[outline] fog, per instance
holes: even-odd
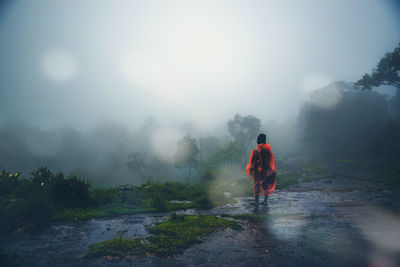
[[[331,154],[340,139],[341,150],[349,154],[361,154],[379,148],[389,152],[389,146],[375,141],[384,132],[396,133],[399,124],[387,124],[393,117],[388,104],[395,94],[394,87],[377,88],[370,92],[352,91],[357,80],[373,69],[386,52],[394,50],[400,39],[399,5],[394,1],[251,1],[84,1],[4,1],[0,7],[0,78],[0,167],[27,173],[34,168],[45,165],[55,169],[78,172],[106,183],[139,183],[150,179],[180,179],[188,175],[174,166],[178,141],[188,134],[197,141],[201,162],[236,138],[228,131],[227,122],[237,114],[261,119],[260,131],[266,132],[277,157]],[[327,133],[325,114],[339,131]],[[360,133],[371,130],[369,139],[358,139]],[[374,144],[366,149],[364,143]]]

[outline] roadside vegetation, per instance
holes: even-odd
[[[140,186],[134,186],[118,188],[92,188],[90,181],[82,179],[75,175],[66,176],[61,172],[55,173],[44,167],[33,171],[29,179],[21,177],[18,173],[11,173],[5,170],[0,171],[0,229],[1,233],[12,231],[24,226],[46,221],[70,219],[75,220],[135,213],[140,212],[161,212],[192,208],[207,209],[217,205],[234,202],[233,198],[222,191],[217,192],[218,188],[213,188],[213,198],[210,197],[211,180],[198,183],[183,183],[177,182],[155,183],[148,182]]]

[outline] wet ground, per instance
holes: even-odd
[[[268,206],[257,209],[250,205],[251,198],[238,198],[238,203],[217,207],[208,211],[188,210],[181,212],[189,214],[214,214],[212,215],[258,213],[267,215],[264,223],[259,225],[240,220],[244,230],[236,231],[228,229],[209,236],[203,243],[192,246],[181,253],[168,258],[152,256],[121,259],[87,259],[83,257],[91,244],[118,236],[134,238],[148,236],[147,229],[152,225],[168,218],[168,213],[141,214],[83,221],[60,222],[28,228],[2,237],[0,242],[1,256],[1,266],[168,266],[400,266],[400,199],[399,192],[390,190],[359,177],[348,177],[344,176],[301,184],[289,190],[276,192],[270,197]]]

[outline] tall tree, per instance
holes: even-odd
[[[199,152],[196,142],[197,141],[188,134],[187,135],[177,142],[177,151],[174,157],[175,162],[175,166],[180,169],[188,168],[189,174],[189,179],[191,176],[192,169],[196,168],[198,165],[198,161],[196,157]]]
[[[354,85],[359,86],[363,89],[370,90],[374,87],[378,87],[384,85],[394,86],[397,90],[396,96],[391,100],[391,105],[393,112],[400,117],[400,44],[395,48],[393,52],[386,53],[384,57],[380,60],[376,67],[371,74],[366,74]]]
[[[233,119],[229,120],[227,124],[228,126],[228,130],[231,136],[238,144],[243,152],[243,159],[245,159],[247,155],[251,148],[251,144],[255,143],[256,138],[259,133],[261,126],[261,120],[251,115],[247,116],[241,116],[240,114],[236,114]]]

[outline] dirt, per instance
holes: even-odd
[[[1,266],[187,266],[400,266],[400,201],[399,191],[390,190],[363,177],[341,176],[302,184],[285,191],[276,191],[269,199],[268,206],[256,208],[249,203],[253,198],[239,198],[237,203],[217,207],[207,211],[191,210],[181,211],[181,213],[194,214],[230,215],[256,213],[265,215],[265,221],[259,224],[250,223],[244,220],[239,221],[244,230],[236,231],[228,229],[211,235],[202,242],[187,249],[183,253],[168,257],[147,256],[118,259],[101,258],[89,259],[83,257],[91,244],[118,236],[134,238],[148,236],[147,229],[153,224],[168,219],[168,213],[140,214],[110,218],[54,223],[27,228],[1,237],[0,245],[1,253]]]

